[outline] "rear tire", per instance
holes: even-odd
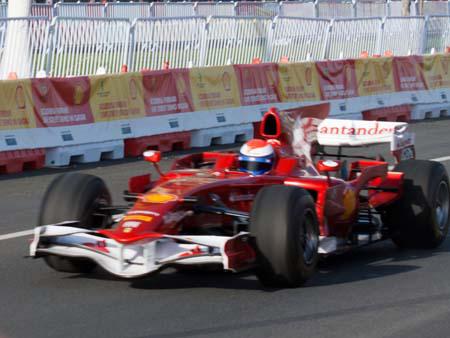
[[[259,266],[256,271],[257,277],[263,285],[273,287],[298,287],[314,274],[318,259],[319,232],[314,200],[306,190],[300,188],[289,186],[274,185],[263,188],[259,191],[254,202],[251,214],[250,232],[255,238],[257,251],[259,256]]]
[[[436,248],[443,242],[448,232],[450,222],[449,211],[449,180],[445,168],[441,163],[437,162],[421,160],[407,160],[399,163],[393,171],[404,172],[404,177],[403,194],[401,198],[386,209],[382,220],[387,224],[391,233],[391,238],[396,245],[402,248]]]
[[[58,223],[66,221],[79,221],[79,227],[89,229],[102,228],[107,225],[108,221],[105,217],[94,215],[99,206],[106,206],[111,204],[111,199],[110,194],[103,180],[95,176],[77,173],[68,173],[57,177],[49,186],[44,196],[39,215],[38,222],[38,226]],[[52,255],[44,257],[46,263],[52,268],[58,271],[76,273],[86,273],[91,271],[95,268],[96,264],[90,260],[74,258],[70,258]]]

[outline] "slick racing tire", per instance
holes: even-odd
[[[58,223],[66,221],[79,221],[78,227],[93,229],[102,228],[106,226],[109,220],[106,217],[96,214],[99,207],[111,205],[111,196],[103,180],[95,176],[77,173],[68,173],[57,177],[49,186],[44,196],[39,215],[38,222],[38,226]],[[47,264],[52,268],[61,272],[84,273],[90,272],[95,268],[96,264],[90,260],[74,258],[69,258],[52,255],[44,257]]]
[[[255,240],[259,263],[256,273],[259,280],[264,286],[275,287],[297,287],[302,285],[315,271],[318,260],[319,229],[314,200],[310,194],[304,189],[290,186],[275,185],[261,188],[256,197],[251,211],[250,226],[250,231]]]
[[[444,166],[438,162],[422,160],[410,160],[399,163],[393,171],[404,172],[404,178],[403,193],[401,198],[386,209],[383,218],[384,223],[388,225],[392,240],[398,246],[402,248],[436,248],[443,242],[448,232],[450,222],[449,211],[450,190],[449,179]]]

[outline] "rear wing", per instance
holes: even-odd
[[[389,143],[391,152],[398,162],[409,159],[415,158],[415,151],[414,146],[415,134],[409,131],[407,123],[402,122],[369,121],[357,120],[324,119],[318,126],[317,131],[317,140],[320,145],[341,147],[348,146],[354,147]]]

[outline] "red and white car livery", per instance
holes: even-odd
[[[261,121],[261,137],[275,152],[272,169],[259,176],[239,169],[239,153],[225,152],[207,152],[186,155],[175,160],[169,173],[162,173],[158,165],[162,155],[155,151],[146,152],[143,157],[154,164],[161,177],[153,181],[149,174],[132,177],[124,197],[129,205],[113,206],[105,183],[97,177],[75,173],[64,174],[53,182],[45,195],[30,252],[32,257],[43,257],[49,266],[59,271],[74,272],[89,272],[97,265],[114,275],[122,277],[137,277],[153,273],[170,266],[216,264],[231,272],[252,269],[264,285],[299,286],[313,274],[320,255],[327,255],[389,238],[402,247],[437,247],[449,231],[449,183],[445,168],[436,162],[414,160],[414,137],[405,123],[324,119],[313,114],[315,106],[280,112],[270,108]],[[397,164],[390,171],[388,162],[378,156],[371,158],[343,154],[342,149],[347,146],[362,146],[389,142]]]

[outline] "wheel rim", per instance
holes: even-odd
[[[439,228],[442,233],[444,232],[448,222],[449,212],[449,188],[447,182],[441,181],[437,192],[435,212],[436,218]]]
[[[309,265],[313,262],[317,252],[318,245],[319,239],[318,241],[318,236],[315,230],[313,217],[310,213],[306,213],[304,216],[303,224],[300,228],[300,246],[303,253],[303,257],[305,264]]]

